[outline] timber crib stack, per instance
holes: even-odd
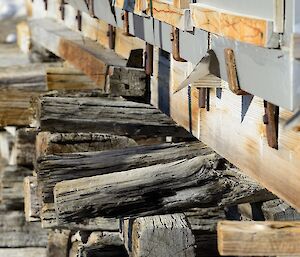
[[[245,256],[300,256],[299,174],[300,170],[299,133],[299,117],[289,112],[299,107],[297,14],[300,10],[298,5],[294,0],[265,1],[259,13],[255,6],[256,0],[235,2],[230,0],[165,1],[157,0],[93,0],[26,0],[28,19],[6,21],[3,31],[11,32],[16,25],[17,44],[0,44],[0,257],[24,256],[35,257],[160,257]]]

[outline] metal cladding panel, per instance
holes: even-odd
[[[221,37],[213,36],[212,39],[212,49],[215,53],[219,61],[221,78],[227,82],[227,75],[224,54],[224,48],[232,48],[236,54],[235,54],[238,76],[241,88],[248,93],[258,96],[272,103],[291,110],[296,107],[292,101],[293,89],[291,74],[293,69],[289,54],[281,50],[256,47],[254,46],[225,39]]]

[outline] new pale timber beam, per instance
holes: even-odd
[[[143,96],[145,92],[145,74],[143,69],[132,68],[126,67],[126,60],[117,55],[114,51],[104,48],[96,42],[82,36],[80,33],[73,31],[65,26],[49,19],[39,19],[30,21],[31,32],[33,41],[37,42],[44,47],[67,61],[75,67],[81,70],[95,82],[104,90],[114,93],[120,90],[127,91],[120,95],[136,95]],[[111,84],[110,84],[111,80],[115,81]]]
[[[218,246],[220,254],[226,256],[300,256],[300,222],[284,221],[271,221],[259,222],[221,221],[218,225]]]
[[[60,182],[54,187],[54,199],[56,206],[56,210],[59,223],[63,224],[70,221],[81,220],[85,216],[130,217],[180,212],[195,207],[211,207],[233,205],[240,203],[265,200],[273,196],[254,182],[237,171],[231,168],[225,169],[221,159],[217,154],[203,154],[191,159],[185,159],[178,161],[150,166],[121,172]]]

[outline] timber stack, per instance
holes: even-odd
[[[251,88],[242,67],[247,59],[251,69],[263,68],[268,62],[248,61],[244,51],[269,53],[277,59],[270,69],[275,72],[279,63],[286,62],[284,67],[295,80],[294,70],[298,67],[297,34],[293,34],[292,52],[287,55],[276,40],[285,33],[280,22],[281,8],[289,11],[290,6],[283,1],[276,1],[276,19],[263,13],[261,19],[252,19],[250,12],[238,4],[225,6],[219,0],[191,2],[187,0],[174,1],[146,0],[125,1],[43,0],[27,0],[27,18],[6,20],[4,32],[16,31],[17,43],[0,45],[0,257],[99,257],[104,256],[121,257],[284,256],[300,256],[300,209],[297,182],[300,160],[297,142],[300,138],[296,131],[282,129],[283,123],[290,118],[285,127],[295,127],[298,116],[280,109],[275,93],[265,98],[265,92]],[[299,99],[289,102],[294,91],[283,95],[284,106],[292,110]],[[245,12],[244,17],[233,14],[232,7]],[[235,20],[239,33],[235,34],[229,25]],[[201,53],[192,49],[201,38]],[[191,50],[184,47],[180,39],[191,42]],[[260,134],[262,138],[258,143],[254,136]],[[170,33],[170,39],[166,39],[162,33]],[[237,43],[235,49],[229,41]],[[286,168],[290,173],[283,177]],[[274,159],[274,165],[266,165]],[[235,107],[242,103],[241,110]],[[254,33],[259,28],[259,36]],[[259,97],[265,100],[260,104]]]

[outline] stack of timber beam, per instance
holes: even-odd
[[[238,111],[232,112],[214,98],[214,94],[234,105],[237,98],[229,92],[227,83],[211,73],[194,83],[195,88],[186,88],[173,95],[186,83],[187,71],[193,66],[180,57],[179,34],[191,38],[200,32],[183,34],[177,29],[192,30],[192,25],[200,29],[207,48],[216,50],[214,35],[260,47],[278,48],[277,39],[281,32],[280,22],[259,20],[253,24],[251,19],[204,7],[207,3],[197,3],[189,5],[188,1],[163,1],[157,0],[115,1],[113,6],[109,0],[97,1],[72,0],[60,1],[29,0],[27,4],[33,19],[18,25],[18,41],[20,48],[30,56],[29,60],[36,63],[17,65],[5,64],[0,73],[0,113],[0,156],[0,229],[0,256],[95,257],[131,257],[262,256],[285,256],[300,255],[299,240],[299,213],[287,203],[277,198],[274,192],[299,208],[297,199],[283,189],[277,180],[259,173],[265,170],[260,159],[250,162],[255,167],[245,168],[244,156],[228,154],[228,147],[237,145],[229,132],[234,126],[206,126],[208,121],[228,119],[228,113],[232,114],[229,123],[239,115]],[[282,162],[288,154],[279,151],[289,149],[284,142],[299,137],[274,128],[276,107],[265,103],[266,140],[276,149],[260,149],[268,158],[275,157],[280,169],[284,170]],[[172,26],[173,60],[167,52],[152,48],[149,42],[168,50],[169,45],[161,35],[167,24]],[[222,27],[222,23],[231,23],[236,20],[241,32],[246,27],[248,33],[236,35],[231,29]],[[157,26],[161,29],[153,43],[147,31],[137,24],[135,18],[143,20],[143,25],[155,34]],[[248,122],[247,112],[242,119],[250,128],[250,135],[258,116],[257,112]],[[122,19],[123,29],[117,28],[122,8],[124,11]],[[297,166],[293,154],[289,153],[290,166]],[[143,41],[134,38],[135,33],[148,42],[145,47]],[[212,55],[204,57],[199,66],[211,59]],[[183,127],[204,141],[197,141]],[[248,145],[255,157],[256,152],[250,141]],[[143,66],[143,49],[146,49],[144,71]],[[238,168],[218,153],[225,156],[243,170]],[[239,136],[241,131],[234,127],[233,132]],[[149,104],[150,86],[153,105]],[[222,116],[214,116],[220,107]],[[261,184],[246,175],[245,170]],[[296,183],[291,182],[294,194]],[[190,56],[185,49],[182,56]],[[258,175],[253,174],[252,170],[257,168]],[[277,16],[281,6],[278,0]],[[158,107],[173,117],[164,114]],[[200,22],[198,16],[204,17]]]

